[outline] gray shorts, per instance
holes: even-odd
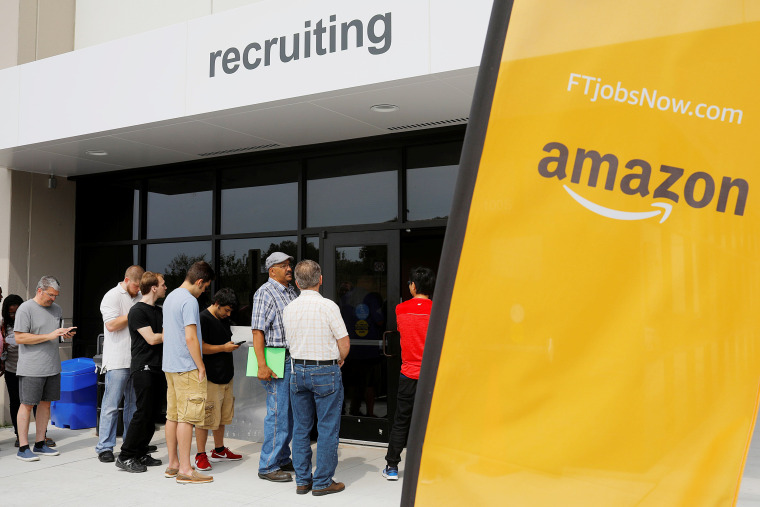
[[[60,399],[61,373],[55,375],[46,377],[18,376],[20,404],[28,405],[36,405],[43,401],[56,401]]]

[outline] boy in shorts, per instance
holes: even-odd
[[[193,426],[204,423],[207,380],[202,355],[202,336],[197,298],[206,290],[215,276],[212,267],[202,260],[191,266],[182,285],[170,293],[163,305],[164,345],[162,367],[167,380],[167,419],[165,429],[169,459],[168,467],[165,472],[166,477],[176,477],[176,482],[182,484],[196,484],[213,482],[213,477],[201,474],[192,468],[190,457],[192,442]]]

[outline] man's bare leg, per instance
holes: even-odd
[[[167,420],[165,426],[165,434],[169,459],[168,468],[172,468],[179,469],[180,464],[177,451],[177,430],[178,422]]]
[[[206,447],[208,434],[208,430],[199,428],[196,427],[195,431],[197,452],[202,453],[206,452]]]
[[[213,430],[213,434],[215,449],[220,448],[224,446],[224,436],[225,426],[221,424],[217,430]]]
[[[179,473],[185,475],[192,475],[193,470],[190,459],[190,455],[192,443],[193,425],[185,422],[178,422],[176,431],[177,447],[179,458]]]
[[[36,428],[36,442],[41,442],[45,440],[46,436],[46,430],[50,415],[51,401],[41,401],[37,406],[37,411],[35,416]]]
[[[17,416],[17,423],[19,443],[22,446],[29,445],[28,438],[28,433],[33,405],[20,404],[19,410]]]

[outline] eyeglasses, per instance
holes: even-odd
[[[47,295],[49,298],[53,299],[57,298],[60,294],[51,294],[50,292],[44,291],[42,292]]]
[[[286,263],[288,264],[277,264],[274,266],[285,269],[286,270],[292,267],[290,263]]]

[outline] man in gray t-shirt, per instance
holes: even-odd
[[[17,419],[19,443],[17,458],[23,461],[34,461],[39,460],[38,454],[54,456],[60,453],[45,444],[45,432],[50,416],[50,402],[60,399],[60,377],[61,367],[58,349],[59,337],[70,338],[75,333],[74,328],[61,328],[62,309],[54,302],[59,294],[60,284],[56,278],[51,276],[43,276],[38,284],[35,297],[19,306],[15,316],[14,331],[16,341],[19,346],[19,356],[16,375],[19,381],[20,406]],[[36,440],[33,450],[29,449],[28,434],[31,412],[36,404],[38,408],[35,416],[36,426]]]

